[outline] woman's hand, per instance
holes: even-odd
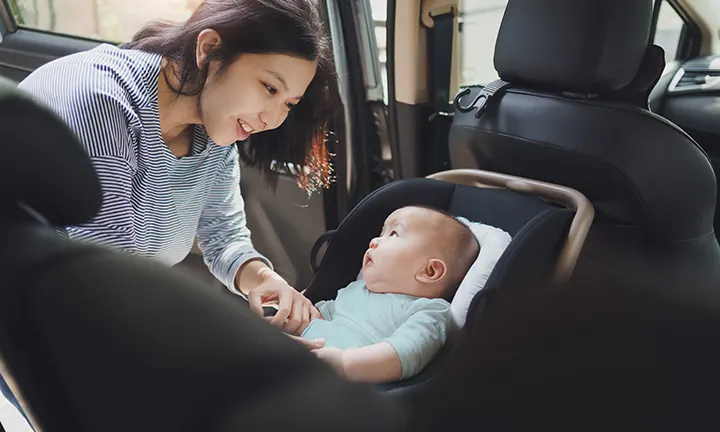
[[[285,332],[294,335],[300,335],[308,325],[312,319],[321,317],[320,313],[306,297],[292,287],[276,273],[269,271],[260,284],[248,292],[248,299],[251,310],[262,317],[263,313],[263,304],[272,303],[277,303],[278,310],[274,317],[270,318],[270,323],[280,328]]]

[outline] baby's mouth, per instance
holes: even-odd
[[[369,253],[370,252],[366,252],[363,262],[363,267],[365,267],[372,263],[372,259]]]

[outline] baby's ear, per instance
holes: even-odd
[[[440,281],[447,273],[447,266],[444,261],[434,258],[430,259],[420,272],[416,275],[416,279],[421,282],[428,283],[434,283]]]

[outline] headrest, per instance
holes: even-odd
[[[494,63],[501,79],[516,84],[522,84],[544,90],[583,93],[605,93],[619,90],[630,84],[637,72],[645,53],[651,24],[653,0],[509,0],[500,28],[495,48]]]
[[[665,67],[665,54],[663,49],[656,45],[648,45],[640,67],[633,81],[625,88],[610,96],[610,100],[629,103],[644,109],[648,109],[648,100],[651,92],[659,80]]]
[[[94,217],[100,207],[102,199],[101,188],[92,164],[72,131],[66,124],[47,108],[42,106],[17,89],[12,81],[0,77],[0,130],[3,136],[2,143],[5,147],[0,168],[0,212],[4,213],[17,207],[18,202],[30,207],[54,226],[65,226],[83,223]]]

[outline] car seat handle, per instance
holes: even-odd
[[[337,230],[329,230],[318,237],[311,250],[310,255],[310,265],[312,270],[314,274],[318,272],[319,265],[317,262],[317,256],[322,246],[330,243],[337,232]]]

